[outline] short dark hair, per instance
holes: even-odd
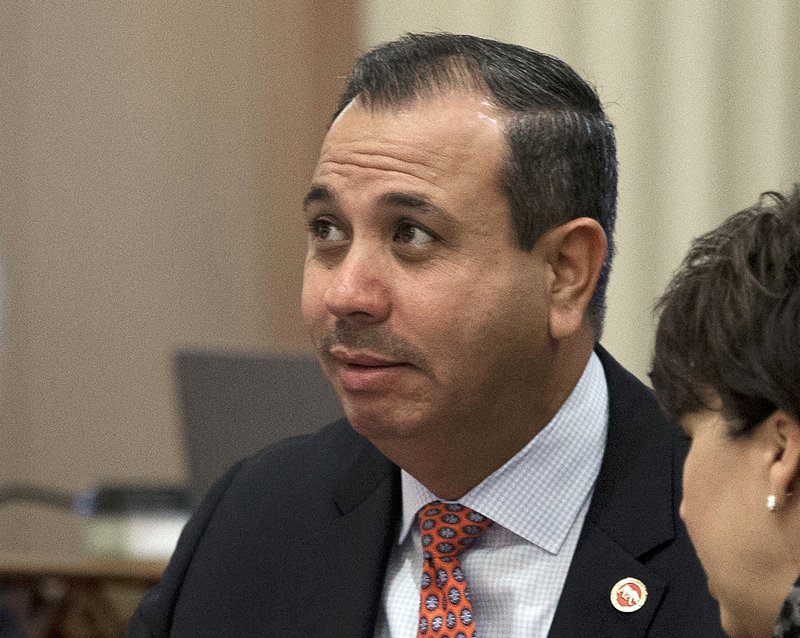
[[[730,217],[718,228],[694,240],[686,257],[656,307],[660,315],[656,335],[654,359],[650,376],[661,405],[672,418],[720,407],[732,435],[747,433],[778,408],[800,421],[800,184],[796,184],[788,197],[774,192],[763,193],[755,205]]]
[[[575,218],[586,216],[597,220],[607,235],[608,251],[590,307],[596,338],[601,334],[605,308],[605,293],[612,258],[617,191],[617,165],[614,133],[595,91],[564,62],[556,58],[524,47],[467,35],[430,33],[407,35],[365,53],[354,65],[335,116],[356,98],[367,108],[376,109],[404,105],[416,100],[453,90],[466,90],[488,97],[509,116],[505,133],[510,154],[499,178],[509,203],[515,235],[520,249],[529,250],[546,231]]]

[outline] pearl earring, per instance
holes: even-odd
[[[777,507],[777,500],[775,495],[769,494],[766,503],[768,511],[772,512],[776,511]]]

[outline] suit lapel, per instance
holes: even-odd
[[[577,636],[641,638],[645,635],[666,589],[663,579],[649,570],[640,559],[650,551],[675,538],[675,522],[673,474],[674,466],[673,452],[654,402],[644,397],[641,385],[604,351],[597,352],[604,366],[609,389],[609,431],[604,459],[584,526],[551,627],[549,638],[570,638]],[[647,589],[647,602],[636,612],[623,613],[613,607],[610,598],[611,590],[618,581],[629,576],[642,581]]]
[[[592,522],[588,522],[584,528],[580,546],[575,555],[548,638],[573,638],[577,636],[591,636],[595,638],[639,638],[645,636],[654,614],[665,591],[665,584],[661,578],[648,570],[629,553],[619,546]],[[647,599],[643,607],[635,612],[623,613],[613,608],[610,598],[612,588],[620,579],[633,577],[643,582],[647,589]]]
[[[385,569],[394,535],[400,505],[399,476],[397,468],[367,443],[362,452],[337,485],[333,487],[333,500],[340,515],[334,519],[326,530],[309,541],[309,550],[317,554],[321,568],[315,576],[315,607],[305,618],[303,635],[327,635],[345,638],[371,638],[380,603]]]

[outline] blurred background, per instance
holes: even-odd
[[[653,327],[651,307],[692,238],[755,200],[760,191],[786,188],[800,177],[800,58],[797,47],[800,5],[796,0],[580,0],[546,1],[370,0],[220,1],[197,0],[55,3],[10,0],[2,5],[0,39],[0,483],[25,482],[75,492],[102,482],[181,482],[187,474],[173,371],[174,352],[183,347],[278,353],[309,352],[298,303],[305,239],[300,206],[330,114],[350,64],[362,49],[409,31],[449,30],[499,38],[551,53],[567,61],[596,87],[617,130],[620,161],[618,252],[610,289],[605,345],[641,378],[646,379]],[[73,516],[50,509],[11,503],[0,510],[0,548],[16,551],[75,551],[80,543]]]

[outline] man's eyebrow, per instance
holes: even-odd
[[[326,186],[319,185],[312,185],[303,200],[303,210],[307,209],[312,202],[323,202],[323,203],[335,201],[335,198]]]
[[[406,192],[389,192],[384,194],[380,197],[380,201],[385,205],[396,207],[413,209],[420,212],[436,215],[448,219],[452,217],[446,210],[430,201],[426,197]]]
[[[435,215],[447,219],[453,218],[445,209],[433,203],[424,196],[401,191],[383,193],[379,199],[380,203],[386,206],[412,209],[419,212]],[[303,210],[307,209],[310,204],[315,202],[328,203],[336,203],[336,198],[330,190],[325,185],[312,185],[303,200]]]

